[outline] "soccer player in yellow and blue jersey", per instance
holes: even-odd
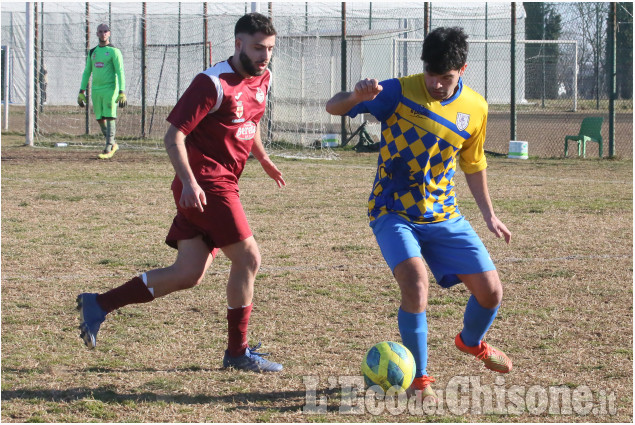
[[[506,355],[482,340],[493,321],[502,299],[502,286],[496,269],[483,243],[457,207],[453,178],[458,164],[464,173],[470,190],[490,231],[510,243],[511,233],[494,213],[487,186],[486,169],[487,163],[484,151],[488,106],[484,98],[464,84],[462,77],[465,72],[468,48],[467,36],[461,28],[441,28],[434,29],[423,41],[424,73],[380,82],[374,79],[359,80],[352,92],[340,92],[330,99],[325,108],[330,114],[354,117],[361,113],[369,113],[381,121],[381,136],[378,166],[368,205],[370,223],[381,251],[401,289],[401,304],[398,314],[398,324],[403,343],[414,354],[417,374],[409,392],[424,398],[437,398],[430,384],[435,381],[427,372],[427,318],[428,276],[426,263],[439,285],[446,288],[462,282],[472,293],[466,307],[462,331],[454,339],[457,348],[482,360],[487,368],[502,373],[509,372],[513,365]]]
[[[116,127],[115,122],[117,114],[117,105],[124,108],[127,103],[125,92],[125,80],[122,55],[119,49],[110,44],[110,27],[106,24],[100,24],[97,29],[99,44],[89,52],[83,74],[77,102],[80,107],[84,107],[86,102],[85,92],[92,73],[92,99],[95,115],[106,141],[105,148],[99,156],[100,159],[110,159],[118,149],[115,139]]]

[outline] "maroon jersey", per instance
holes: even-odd
[[[218,191],[237,190],[237,183],[250,153],[258,124],[265,110],[267,95],[269,90],[271,75],[268,69],[263,75],[245,79],[232,67],[231,58],[226,61],[220,62],[197,75],[177,103],[166,120],[186,135],[186,145],[189,163],[199,185],[205,190]]]

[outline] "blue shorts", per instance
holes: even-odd
[[[433,275],[440,286],[447,288],[461,282],[457,274],[471,274],[494,270],[495,267],[486,248],[470,224],[463,216],[441,222],[421,224],[412,223],[397,214],[389,213],[371,222],[371,226],[376,237],[377,242],[386,261],[392,272],[399,263],[411,258],[416,257],[423,257]]]

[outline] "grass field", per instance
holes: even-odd
[[[497,376],[453,347],[453,338],[462,327],[462,315],[469,293],[461,286],[446,291],[431,283],[428,313],[430,358],[428,370],[437,380],[435,387],[445,394],[445,408],[426,414],[387,408],[371,410],[361,397],[362,414],[343,414],[343,401],[354,395],[338,384],[357,374],[365,351],[377,341],[399,340],[396,319],[400,293],[366,223],[366,201],[374,174],[375,154],[342,153],[338,161],[303,161],[274,158],[289,185],[279,190],[254,161],[249,161],[240,183],[243,203],[262,253],[262,267],[257,279],[250,333],[251,343],[258,342],[286,367],[280,375],[264,375],[220,369],[226,338],[225,285],[230,263],[220,254],[200,286],[147,304],[128,306],[110,315],[100,331],[97,350],[86,350],[79,338],[75,298],[80,291],[105,291],[146,270],[171,264],[176,253],[162,243],[175,211],[169,186],[174,174],[165,153],[121,150],[111,162],[98,162],[95,151],[22,147],[22,137],[2,137],[2,422],[628,422],[633,422],[633,161],[531,159],[527,161],[490,158],[488,173],[490,190],[497,213],[514,234],[509,247],[488,232],[460,172],[455,178],[460,206],[489,249],[504,282],[504,302],[487,340],[510,355],[515,367],[509,375]],[[478,399],[464,411],[452,406],[450,384],[464,379],[505,394],[501,410],[480,409]],[[305,408],[313,402],[306,394],[327,400],[326,412]],[[457,394],[470,404],[470,391]],[[561,398],[551,398],[553,387],[563,394]],[[571,394],[583,397],[571,405]],[[548,408],[538,402],[548,396]]]

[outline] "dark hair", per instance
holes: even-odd
[[[421,58],[424,63],[425,71],[437,74],[444,74],[451,70],[457,70],[461,68],[465,65],[467,59],[468,49],[467,36],[461,27],[438,27],[427,35],[423,43],[423,49]]]
[[[237,22],[235,26],[235,35],[246,33],[250,35],[260,32],[268,36],[275,35],[277,34],[272,22],[269,18],[259,13],[253,12],[254,13],[249,13],[241,17]]]

